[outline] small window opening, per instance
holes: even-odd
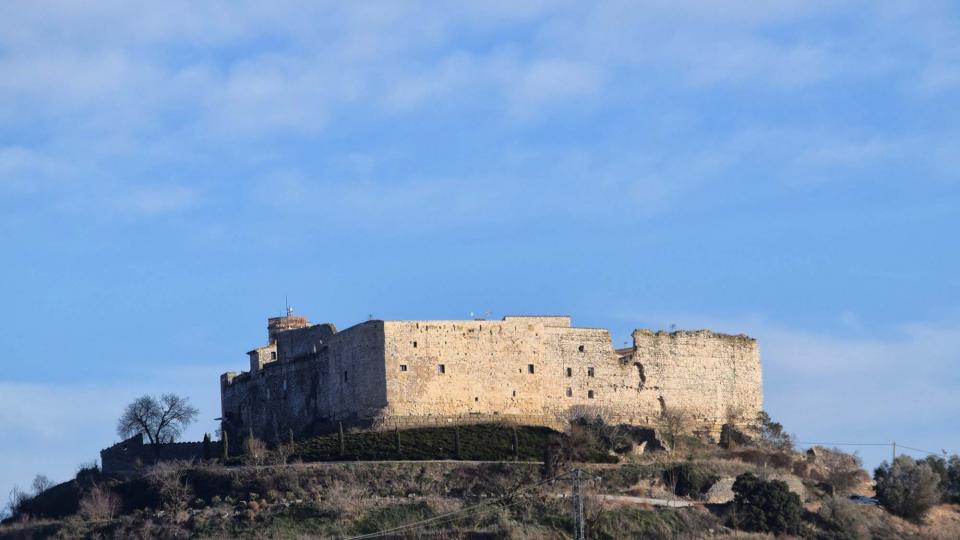
[[[438,364],[437,367],[437,373],[440,374],[445,374],[445,365],[443,364]]]
[[[343,376],[344,383],[348,381],[348,373],[345,369]]]
[[[588,396],[587,396],[589,399],[593,399],[594,397],[594,392],[593,390],[589,390],[588,392]]]
[[[572,377],[572,368],[568,367],[564,369],[566,370],[565,371],[566,377]]]
[[[412,344],[413,348],[417,348],[418,344],[417,345],[417,341],[413,341]]]
[[[477,397],[475,397],[475,402],[478,402],[479,400],[479,398]]]
[[[270,355],[272,360],[276,360],[277,359],[277,355],[276,351],[271,351]]]
[[[534,364],[528,364],[528,365],[527,369],[529,374],[534,374],[535,372],[535,368]]]
[[[590,377],[594,377],[595,375],[594,368],[592,367],[588,367],[587,370],[587,375]]]
[[[583,352],[585,352],[585,347],[584,345],[580,345],[578,348],[578,351],[582,353]]]
[[[405,364],[400,364],[400,371],[402,372],[406,372],[407,370],[407,365]]]
[[[568,387],[567,389],[566,387],[566,396],[568,397],[572,397],[573,393],[572,388]]]
[[[513,390],[512,392],[512,396],[515,397],[516,397],[516,390]]]

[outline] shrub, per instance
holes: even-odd
[[[606,450],[622,454],[632,450],[634,443],[631,426],[606,423],[601,416],[597,416],[591,419],[587,417],[579,417],[573,420],[572,424],[579,426],[590,432],[595,436],[600,447]]]
[[[761,447],[772,448],[787,451],[792,451],[793,447],[793,440],[791,436],[784,432],[782,424],[772,420],[768,413],[761,411],[758,415],[756,421],[756,425],[758,436],[757,442]]]
[[[120,511],[120,501],[119,497],[107,488],[94,485],[80,501],[79,506],[79,515],[85,519],[94,521],[106,519],[111,519]]]
[[[735,425],[728,423],[722,424],[719,441],[719,447],[726,449],[731,449],[740,446],[748,445],[751,441],[751,438],[746,434],[740,430]]]
[[[867,519],[857,506],[842,497],[835,496],[824,501],[818,514],[823,525],[827,530],[825,534],[821,535],[821,538],[832,540],[858,540],[871,538],[870,528]]]
[[[952,455],[948,463],[946,492],[945,498],[949,502],[960,503],[960,456]]]
[[[664,482],[673,489],[674,493],[680,496],[698,496],[706,491],[715,483],[719,480],[719,476],[710,473],[702,467],[689,463],[684,463],[673,467],[664,471],[663,476]]]
[[[244,440],[243,451],[244,449],[244,459],[247,464],[258,466],[263,465],[267,457],[267,448],[265,443],[251,435]]]
[[[917,520],[932,506],[941,500],[940,483],[940,476],[925,463],[918,463],[908,456],[898,456],[891,465],[884,461],[875,471],[876,495],[881,504],[891,512],[908,519]]]
[[[816,461],[822,465],[825,470],[825,474],[822,479],[827,483],[834,494],[845,495],[862,480],[866,480],[866,474],[862,471],[860,458],[855,454],[848,454],[838,449],[829,449],[818,447],[814,454]]]
[[[801,521],[802,507],[800,497],[789,490],[787,484],[781,481],[763,481],[751,473],[744,473],[736,478],[733,489],[735,495],[734,502],[736,521],[735,525],[745,530],[761,532],[800,534],[801,529]]]
[[[609,455],[609,450],[602,437],[596,430],[596,426],[585,422],[572,422],[565,434],[556,434],[549,437],[547,442],[544,446],[543,455],[544,466],[542,471],[544,478],[551,478],[564,471],[570,463],[581,462],[618,462],[617,457]]]

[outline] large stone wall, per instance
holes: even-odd
[[[241,374],[227,373],[221,377],[221,399],[223,427],[230,435],[232,444],[236,444],[251,431],[258,437],[271,442],[288,439],[291,429],[296,437],[322,431],[339,422],[358,424],[379,416],[386,403],[383,355],[383,322],[369,321],[337,333],[325,324],[277,333],[278,360],[264,364],[262,369]]]
[[[572,416],[599,414],[610,421],[653,426],[665,412],[682,412],[689,420],[689,428],[716,436],[721,425],[733,415],[742,420],[753,419],[762,408],[762,386],[759,356],[755,340],[744,336],[729,336],[706,331],[658,333],[642,330],[634,332],[634,348],[615,351],[607,329],[572,327],[570,317],[544,317],[506,317],[501,321],[370,321],[338,333],[331,325],[319,325],[277,333],[277,360],[243,375],[227,374],[222,378],[225,426],[241,435],[252,428],[256,435],[271,441],[285,438],[292,428],[296,436],[331,428],[336,423],[402,426],[502,420],[562,428]]]
[[[642,365],[646,378],[645,387],[657,394],[661,411],[684,411],[696,425],[718,434],[722,423],[730,419],[743,425],[755,419],[763,404],[761,364],[756,340],[742,335],[734,336],[705,331],[652,332],[648,330],[636,330],[633,335],[635,347],[631,360]]]

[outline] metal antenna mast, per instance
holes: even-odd
[[[574,470],[573,492],[572,496],[574,509],[575,540],[585,540],[585,527],[583,510],[582,489],[581,483],[582,475],[582,470],[578,469]]]

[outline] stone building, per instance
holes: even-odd
[[[506,316],[502,320],[398,321],[370,320],[339,331],[330,323],[311,325],[305,318],[289,315],[268,320],[268,345],[249,351],[250,371],[221,375],[222,423],[235,442],[251,431],[258,437],[271,442],[329,431],[338,425],[367,427],[435,425],[500,421],[562,428],[574,415],[601,415],[610,422],[650,426],[671,411],[683,411],[691,430],[715,436],[726,421],[745,423],[762,409],[762,378],[757,342],[750,337],[719,334],[707,330],[660,332],[635,330],[632,347],[615,350],[608,329],[572,327],[570,316]]]

